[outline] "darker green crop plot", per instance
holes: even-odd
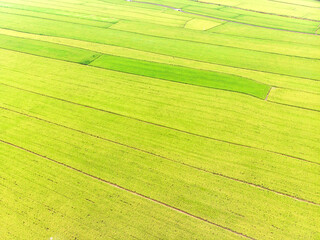
[[[219,89],[232,91],[252,95],[252,96],[264,99],[269,91],[270,86],[255,81],[250,79],[228,74],[201,70],[171,65],[152,62],[133,59],[107,55],[103,55],[98,59],[91,63],[90,65],[123,72],[145,76],[155,78],[199,86]]]

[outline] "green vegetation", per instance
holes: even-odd
[[[289,0],[276,2],[267,0],[234,0],[216,1],[163,0],[159,6],[156,0],[142,2],[115,0],[14,0],[0,3],[0,239],[102,239],[320,239],[320,67],[320,38],[316,33],[320,23],[318,15],[320,3],[312,0]]]
[[[189,68],[175,66],[132,59],[108,55],[104,55],[90,63],[90,65],[104,68],[112,70],[144,76],[190,84],[194,85],[227,90],[249,94],[264,99],[270,90],[269,86],[256,82],[252,80],[234,75],[206,71]]]

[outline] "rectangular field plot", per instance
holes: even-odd
[[[207,30],[214,27],[219,25],[223,23],[223,21],[208,21],[200,19],[192,19],[186,23],[185,28],[196,30]]]
[[[178,82],[200,86],[213,88],[233,91],[247,94],[264,99],[269,91],[270,87],[266,85],[253,81],[250,79],[239,77],[234,75],[224,74],[216,72],[202,71],[201,70],[169,65],[132,59],[119,57],[110,55],[103,55],[89,65],[127,73],[156,78],[165,80]]]

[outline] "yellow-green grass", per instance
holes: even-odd
[[[1,142],[0,147],[0,167],[1,171],[0,186],[0,221],[1,225],[0,235],[2,239],[87,239],[122,239],[141,238],[156,239],[160,237],[168,239],[172,238],[193,239],[204,238],[221,239],[242,239],[236,235],[163,206],[107,184],[61,165],[54,163],[49,160]]]
[[[247,236],[257,239],[267,237],[271,233],[274,238],[289,237],[301,238],[305,236],[317,236],[319,225],[317,219],[320,213],[320,207],[314,205],[298,201],[265,191],[255,189],[248,185],[242,184],[207,173],[194,170],[182,165],[171,162],[114,144],[99,140],[95,137],[87,136],[50,124],[31,119],[27,117],[6,112],[1,112],[4,131],[1,135],[1,139],[77,169],[143,195],[162,202],[215,223],[229,228],[240,233],[245,232]],[[299,222],[299,228],[290,222],[291,217]],[[240,193],[246,192],[246,198]],[[22,129],[17,122],[24,125]],[[276,209],[278,215],[273,214]],[[255,223],[255,228],[250,227]]]
[[[318,1],[310,0],[292,0],[288,1],[285,0],[281,1],[281,2],[288,5],[302,6],[301,5],[308,7],[312,7],[311,8],[313,7],[318,8],[320,7],[320,5]]]
[[[104,112],[56,99],[6,85],[1,85],[2,104],[0,109],[19,115],[27,114],[31,118],[49,122],[53,125],[58,124],[67,129],[72,128],[75,132],[79,131],[86,135],[93,135],[105,141],[112,141],[128,148],[132,147],[139,151],[145,152],[152,156],[151,152],[169,162],[173,161],[180,164],[185,164],[198,171],[206,171],[215,175],[220,174],[222,178],[227,178],[247,184],[253,184],[257,190],[261,186],[275,194],[280,193],[285,194],[309,201],[320,204],[320,196],[317,192],[320,178],[317,174],[320,169],[319,165],[305,162],[300,160],[258,149],[237,145],[215,140],[207,140],[202,137],[140,121],[108,112]],[[170,88],[173,92],[174,84],[166,84],[161,88]],[[80,116],[86,116],[84,121],[79,121]],[[34,81],[38,81],[40,77],[33,76]],[[37,107],[33,107],[34,102],[38,102]],[[158,139],[153,139],[156,133]]]
[[[23,24],[19,21],[10,15],[4,14],[0,14],[0,20],[6,20],[0,22],[0,27],[21,31],[47,35],[63,37],[113,45],[132,48],[151,52],[191,59],[212,63],[248,69],[268,72],[288,75],[290,76],[310,78],[318,80],[320,69],[318,67],[320,60],[300,58],[295,58],[290,56],[280,55],[276,55],[269,53],[258,52],[251,50],[234,48],[222,46],[217,46],[193,42],[149,36],[132,33],[111,29],[105,29],[88,26],[81,26],[65,22],[63,30],[57,27],[57,23],[51,20],[39,19],[35,20],[34,18],[26,17],[21,17]],[[264,59],[263,65],[255,59]],[[87,32],[84,36],[80,30]],[[242,61],[245,55],[247,61]],[[291,67],[294,64],[295,68]]]
[[[235,0],[237,1],[231,0],[207,0],[203,2],[218,4],[223,4],[229,6],[233,6],[250,10],[259,11],[271,14],[277,14],[290,16],[295,17],[305,17],[311,19],[319,19],[319,16],[315,16],[319,14],[319,9],[311,9],[307,7],[299,6],[298,8],[296,7],[289,6],[286,4],[279,2],[264,0],[254,1],[256,0]]]
[[[301,18],[287,17],[280,15],[265,14],[263,13],[243,10],[241,9],[225,7],[225,8],[221,10],[225,11],[239,14],[241,15],[235,19],[238,21],[243,22],[260,26],[264,27],[268,27],[278,29],[296,31],[301,32],[314,33],[314,29],[318,26],[316,21],[310,21],[306,19]]]
[[[200,19],[192,19],[185,24],[185,28],[195,30],[207,30],[214,27],[219,25],[223,23],[223,21],[211,21]]]
[[[318,23],[301,18],[319,19],[317,5],[313,0],[287,0],[283,3],[265,0],[223,0],[218,3],[240,7],[246,6],[248,10],[207,4],[188,0],[147,0],[139,3],[120,0],[12,0],[0,2],[0,239],[220,239],[320,239],[320,137],[320,110],[318,105],[320,90],[320,38],[315,33]],[[184,10],[193,9],[212,16],[246,24],[226,23],[199,32],[199,27],[217,20],[157,5],[159,3]],[[293,18],[276,14],[292,14]],[[304,32],[309,34],[291,32],[286,30]]]
[[[185,59],[147,52],[133,49],[115,46],[82,41],[78,40],[63,38],[46,36],[13,31],[4,29],[0,29],[0,33],[6,35],[31,39],[44,41],[86,49],[104,54],[110,54],[116,56],[126,57],[130,58],[161,63],[193,68],[202,70],[213,71],[241,76],[247,78],[269,85],[316,93],[320,92],[320,84],[318,81],[314,81],[298,78],[275,74],[254,71],[224,66]]]
[[[312,16],[320,12],[318,8],[312,8],[301,6],[296,10],[297,6],[291,7],[286,4],[277,2],[263,1],[254,2],[250,1],[241,1],[237,2],[223,1],[215,2],[218,4],[205,4],[210,1],[191,2],[181,1],[185,4],[181,4],[177,1],[162,1],[162,4],[176,8],[180,8],[187,13],[199,16],[204,16],[208,18],[213,18],[230,21],[234,21],[240,24],[247,24],[259,27],[275,28],[276,29],[310,33],[314,33],[317,24],[316,21],[311,21],[302,18],[310,15],[316,20],[320,18]],[[159,3],[154,0],[148,0],[139,4],[142,5],[150,6],[150,4],[146,4],[146,2],[155,4]],[[241,7],[243,2],[246,7]],[[230,8],[228,5],[235,6]],[[294,16],[292,18],[290,14]]]
[[[140,8],[139,6],[133,7],[132,5],[126,6],[119,4],[104,5],[103,7],[99,6],[87,6],[84,4],[80,4],[76,5],[71,3],[65,2],[64,3],[60,1],[56,3],[51,1],[31,1],[14,0],[10,1],[11,4],[26,5],[30,8],[42,8],[46,11],[58,13],[68,13],[72,15],[76,14],[83,15],[88,15],[91,17],[100,19],[101,18],[110,18],[132,20],[136,20],[144,22],[155,22],[166,25],[171,26],[183,26],[187,21],[191,19],[190,17],[177,16],[161,12],[157,10],[151,9]]]
[[[85,64],[91,63],[91,66],[94,66],[127,73],[151,77],[164,80],[172,81],[204,87],[214,88],[238,92],[251,95],[263,99],[266,97],[270,89],[270,86],[254,81],[250,79],[228,74],[201,70],[146,61],[109,55],[102,55],[98,53],[87,50],[40,41],[4,35],[0,35],[0,43],[2,48],[31,54],[41,56]]]
[[[261,13],[247,11],[239,9],[225,7],[221,8],[217,8],[217,6],[211,5],[202,5],[204,4],[196,6],[188,6],[183,8],[184,11],[190,12],[213,17],[223,20],[228,20],[246,24],[277,29],[294,31],[298,32],[313,33],[316,28],[317,22],[291,18],[287,18],[279,16],[271,15],[265,15]]]
[[[301,91],[287,89],[277,88],[273,88],[270,93],[268,97],[268,100],[279,103],[286,104],[293,106],[301,107],[303,108],[320,111],[320,96],[319,92],[318,94],[309,93]]]
[[[192,86],[183,102],[181,97],[187,93],[173,94],[168,91],[162,91],[167,97],[162,96],[159,91],[134,91],[133,85],[139,82],[155,85],[169,84],[168,82],[156,80],[154,84],[151,78],[127,74],[101,69],[27,55],[11,52],[0,55],[7,60],[1,64],[3,73],[2,82],[11,85],[73,101],[133,117],[155,123],[201,135],[239,143],[303,158],[310,161],[318,162],[319,147],[316,140],[319,136],[318,119],[319,113],[306,111],[299,109],[284,107],[261,100],[254,101],[252,97],[241,97],[241,94],[231,94],[224,100],[225,91],[214,90],[222,93],[222,97],[206,98],[199,102],[194,101],[192,91],[197,92]],[[25,74],[33,74],[41,77],[40,81],[36,81],[31,77],[20,79],[19,73],[7,72],[6,67]],[[76,83],[77,88],[69,91],[64,90]],[[56,69],[65,69],[55,77],[57,73]],[[174,88],[182,89],[184,85],[180,84]],[[107,89],[98,92],[94,89]],[[306,117],[301,119],[301,113]],[[94,88],[89,92],[88,87]],[[193,109],[199,109],[196,113]],[[246,127],[242,126],[245,121]],[[56,80],[52,82],[51,77]],[[268,120],[264,121],[266,115]],[[222,99],[217,101],[212,99]]]
[[[300,43],[286,42],[287,39],[277,40],[258,39],[240,36],[232,36],[221,33],[212,33],[195,31],[153,24],[142,23],[131,21],[121,21],[109,28],[115,29],[154,36],[163,37],[171,39],[177,39],[190,41],[211,44],[254,50],[261,52],[268,52],[301,57],[320,59],[320,49],[315,48],[314,45],[309,45],[308,42]],[[317,38],[319,45],[320,41]]]
[[[218,33],[222,33],[233,36],[237,36],[250,37],[260,39],[265,39],[279,41],[285,41],[297,43],[308,44],[316,46],[319,46],[320,42],[320,38],[316,35],[309,35],[298,33],[281,31],[272,29],[262,28],[258,28],[253,26],[245,25],[230,22],[225,24],[221,25],[209,30],[210,31]]]
[[[17,15],[16,17],[19,17],[19,15],[28,16],[40,18],[50,19],[63,22],[69,22],[81,24],[94,26],[101,27],[109,27],[112,23],[116,23],[118,20],[114,18],[111,18],[95,16],[69,12],[67,11],[60,11],[53,9],[49,9],[36,7],[32,7],[25,5],[6,3],[0,3],[0,11],[6,13]]]

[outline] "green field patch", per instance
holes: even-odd
[[[270,93],[268,97],[268,100],[275,102],[281,103],[304,108],[314,110],[320,111],[320,90],[317,94],[294,90],[279,88],[273,88]]]
[[[91,65],[117,71],[151,77],[166,80],[178,82],[200,86],[233,91],[248,94],[260,98],[265,98],[270,88],[270,86],[256,82],[250,79],[233,75],[215,72],[203,71],[196,69],[182,67],[145,61],[140,60],[109,55],[104,55],[90,64]]]
[[[75,48],[67,46],[50,43],[41,41],[22,38],[5,35],[0,34],[0,48],[27,53],[56,59],[70,61],[83,64],[87,64],[97,58],[100,54],[87,50],[83,49]]]

